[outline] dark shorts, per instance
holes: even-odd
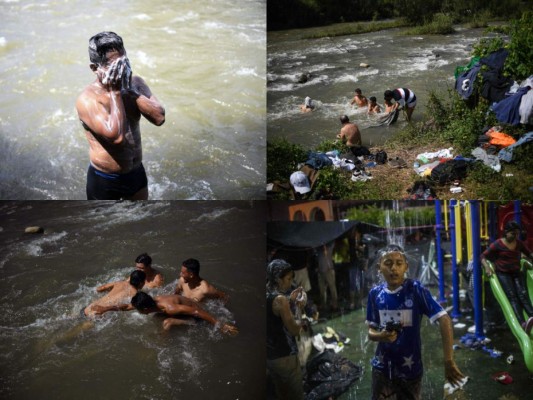
[[[145,170],[141,162],[139,167],[125,174],[110,174],[102,172],[90,165],[87,174],[87,181],[86,192],[88,200],[118,200],[131,197],[140,190],[146,187],[148,183]]]
[[[421,396],[422,376],[415,379],[401,379],[395,378],[391,380],[379,371],[372,369],[372,400],[398,399],[407,400],[420,400]]]

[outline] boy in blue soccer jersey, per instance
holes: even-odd
[[[451,319],[446,312],[433,298],[428,290],[418,281],[404,278],[408,265],[403,249],[396,245],[390,245],[379,251],[379,270],[385,282],[371,289],[368,296],[367,311],[368,336],[370,340],[378,342],[375,356],[372,361],[372,400],[387,399],[394,395],[399,399],[421,399],[421,386],[423,370],[421,354],[421,345],[420,328],[423,315],[427,316],[432,323],[438,320],[443,343],[445,379],[453,385],[462,386],[464,377],[453,359],[453,335]]]

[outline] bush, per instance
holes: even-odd
[[[515,79],[522,80],[530,76],[533,72],[533,25],[531,22],[533,18],[533,12],[524,12],[520,20],[516,20],[512,22],[510,32],[511,40],[508,46],[509,54],[505,64],[505,71]]]
[[[279,181],[283,182],[288,181],[291,174],[297,170],[298,164],[306,160],[307,152],[299,145],[290,143],[285,139],[279,139],[281,140],[267,141],[267,182]]]
[[[453,18],[444,14],[437,14],[433,16],[430,22],[423,25],[406,31],[406,34],[414,35],[437,34],[448,34],[456,32],[453,27]]]

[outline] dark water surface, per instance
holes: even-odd
[[[32,202],[0,202],[0,300],[2,307],[0,318],[0,399],[212,399],[261,399],[265,392],[265,335],[264,302],[265,206],[264,202],[91,202],[36,201]],[[230,302],[225,306],[217,301],[208,302],[205,307],[220,320],[236,323],[240,331],[237,337],[224,337],[209,324],[201,322],[191,327],[174,327],[169,333],[162,330],[161,319],[153,315],[142,315],[136,312],[109,313],[98,319],[92,329],[77,331],[84,320],[78,315],[86,305],[102,295],[95,292],[97,285],[123,279],[133,270],[135,256],[146,251],[152,256],[154,267],[162,271],[165,279],[165,288],[155,290],[153,294],[173,293],[181,261],[191,257],[200,259],[202,276],[230,295]],[[31,225],[40,225],[46,230],[40,235],[24,234],[24,228]]]

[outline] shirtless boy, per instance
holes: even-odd
[[[179,295],[164,295],[152,297],[146,293],[139,291],[131,299],[128,303],[117,305],[104,306],[98,309],[98,314],[102,314],[109,311],[130,311],[136,309],[143,314],[158,313],[162,314],[167,317],[163,322],[163,328],[168,331],[172,326],[187,325],[191,325],[195,323],[186,319],[179,319],[178,316],[182,316],[198,318],[205,320],[221,330],[221,332],[232,336],[237,334],[238,330],[234,325],[227,323],[222,324],[213,316],[199,306],[196,302]]]
[[[202,319],[210,323],[222,331],[220,332],[233,336],[238,334],[238,330],[234,325],[227,323],[222,324],[213,316],[199,306],[196,302],[179,295],[169,295],[157,296],[153,298],[149,295],[143,292],[138,292],[131,300],[131,305],[136,308],[139,312],[146,314],[155,312],[164,314],[167,318],[163,321],[163,328],[168,331],[172,325],[177,325],[190,324],[189,321],[176,318],[176,316],[190,316]]]
[[[100,286],[95,290],[99,293],[109,291],[105,296],[95,301],[84,309],[84,314],[91,317],[100,314],[103,307],[116,306],[130,301],[130,300],[144,285],[146,276],[143,271],[135,270],[130,275],[130,280],[113,282]]]
[[[147,253],[143,253],[135,259],[135,269],[142,271],[146,274],[146,279],[144,287],[148,289],[162,287],[164,283],[162,273],[151,267],[152,259]]]
[[[371,96],[369,99],[369,101],[367,113],[370,114],[379,113],[381,112],[381,108],[378,103],[377,105],[377,100],[375,96]]]
[[[222,299],[225,303],[229,299],[227,294],[217,289],[204,279],[199,276],[200,264],[198,260],[191,258],[186,260],[182,264],[179,279],[175,290],[175,294],[179,294],[184,296],[197,302],[200,302],[206,299]]]
[[[362,96],[362,92],[360,88],[356,88],[355,91],[355,95],[353,99],[350,104],[352,105],[356,104],[359,107],[365,107],[368,105],[368,101],[366,97],[363,94]]]
[[[362,146],[361,135],[358,126],[355,124],[350,122],[348,115],[344,115],[340,117],[340,121],[342,125],[340,132],[336,137],[342,140],[347,146],[353,149]]]
[[[89,45],[90,68],[96,75],[95,81],[84,89],[78,98],[76,104],[78,115],[86,134],[90,149],[89,153],[90,163],[88,170],[86,191],[87,199],[112,200],[128,199],[135,200],[144,200],[148,198],[147,176],[142,163],[141,135],[139,122],[142,114],[149,122],[159,126],[165,122],[165,110],[141,77],[132,75],[131,67],[121,37],[113,32],[102,32],[90,38]]]

